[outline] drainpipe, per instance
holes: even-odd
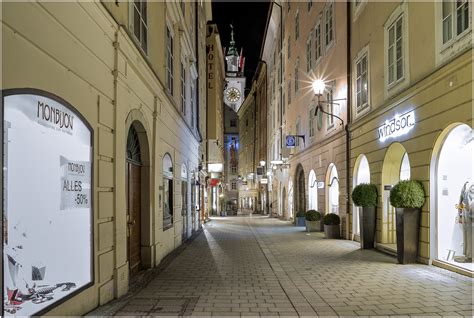
[[[349,224],[350,216],[350,151],[350,136],[349,125],[352,119],[351,116],[351,99],[352,95],[351,80],[351,3],[349,0],[346,5],[347,11],[347,73],[347,124],[345,125],[346,139],[346,191],[347,195],[346,202],[346,213],[347,217],[346,224],[346,239],[350,239],[350,234],[349,236],[350,228]]]
[[[199,41],[198,43],[199,35],[199,21],[198,23],[199,17],[199,10],[198,1],[196,1],[195,4],[195,44],[196,64],[199,75]],[[195,95],[196,101],[196,125],[198,137],[198,141],[201,142],[203,141],[202,136],[200,131],[200,127],[199,123],[200,123],[199,117],[200,119],[199,104],[200,104],[199,99],[199,76],[197,76],[196,81],[196,88],[195,86],[196,93],[196,97]],[[206,68],[207,70],[207,66],[206,64]]]

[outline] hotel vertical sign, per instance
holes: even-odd
[[[66,103],[56,98],[37,95],[35,90],[11,94],[6,92],[3,99],[3,289],[3,315],[18,315],[23,316],[40,315],[59,303],[93,284],[92,234],[93,228],[91,191],[92,187],[92,130],[76,111]]]

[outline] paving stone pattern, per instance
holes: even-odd
[[[125,296],[126,302],[117,300],[94,311],[92,315],[110,314],[112,307],[115,315],[128,316],[307,316],[473,316],[472,279],[439,268],[419,264],[409,265],[398,265],[394,257],[371,250],[361,250],[356,242],[341,240],[326,240],[322,233],[307,233],[301,228],[279,220],[259,216],[216,218],[205,226],[204,231],[145,286],[134,294]]]

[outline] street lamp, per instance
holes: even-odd
[[[346,100],[345,98],[341,99],[335,99],[328,101],[321,101],[321,98],[324,92],[325,88],[325,84],[323,80],[319,79],[318,79],[314,81],[313,80],[312,87],[314,92],[318,99],[318,102],[315,110],[315,114],[313,115],[317,116],[319,111],[330,116],[335,117],[341,121],[341,125],[344,125],[344,120],[338,116],[327,112],[323,110],[322,103],[331,104],[338,104],[332,102],[335,101]]]
[[[266,163],[263,159],[261,162],[260,160],[260,166],[264,167]]]

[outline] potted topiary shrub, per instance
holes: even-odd
[[[355,205],[362,208],[359,212],[360,236],[361,249],[370,249],[374,247],[374,243],[376,223],[376,214],[377,198],[378,196],[377,191],[377,187],[373,184],[362,183],[356,186],[353,190],[352,195],[352,199]]]
[[[308,210],[306,213],[305,217],[305,221],[307,233],[308,232],[320,231],[320,225],[321,215],[318,211],[314,210]]]
[[[412,263],[416,262],[418,252],[419,230],[421,208],[424,204],[425,200],[425,194],[423,186],[421,182],[413,180],[402,180],[392,188],[390,192],[390,202],[392,206],[396,208],[396,225],[397,247],[397,254],[398,262],[402,264]]]
[[[337,239],[340,238],[340,217],[336,214],[333,213],[329,213],[325,215],[323,219],[325,236],[327,238]]]
[[[299,211],[296,215],[296,221],[295,225],[298,226],[305,226],[305,214],[307,214],[303,211]]]

